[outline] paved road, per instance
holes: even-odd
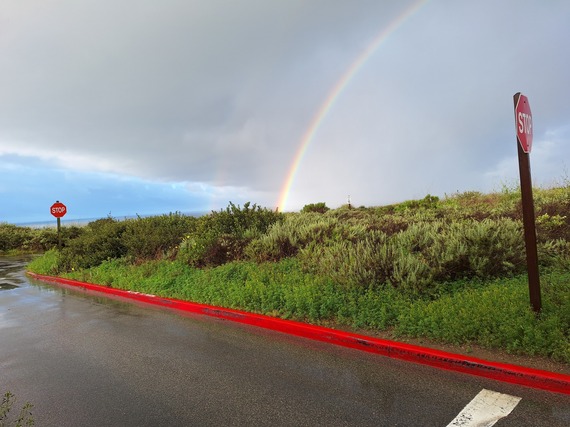
[[[498,422],[496,426],[570,426],[570,397],[440,370],[206,317],[183,315],[31,282],[23,274],[24,260],[0,258],[0,316],[0,391],[11,390],[20,400],[34,403],[34,417],[38,426],[409,426],[447,426],[483,388],[522,398],[511,414]]]

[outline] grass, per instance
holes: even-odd
[[[516,354],[547,356],[558,361],[570,363],[570,343],[568,334],[570,329],[570,273],[543,276],[543,309],[537,317],[529,306],[526,275],[508,279],[498,279],[479,287],[466,289],[444,296],[433,301],[417,301],[405,312],[398,317],[397,329],[399,333],[410,336],[430,338],[439,341],[454,344],[466,344],[473,343],[487,348],[500,349]]]

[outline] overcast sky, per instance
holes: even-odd
[[[284,210],[297,210],[307,203],[322,202],[333,208],[346,203],[349,194],[353,205],[381,205],[432,194],[442,197],[463,191],[492,191],[519,185],[512,95],[520,91],[529,97],[534,121],[534,140],[531,161],[534,185],[548,186],[569,182],[570,147],[570,2],[566,0],[433,0],[429,1],[369,0],[0,0],[0,222],[50,221],[49,206],[58,199],[68,206],[67,219],[217,210],[233,203],[251,202]],[[307,133],[330,96],[360,58],[361,64],[347,78],[321,118],[296,168],[295,158]],[[284,198],[289,175],[294,177]]]

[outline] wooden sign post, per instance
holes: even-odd
[[[533,130],[532,116],[529,103],[528,98],[519,92],[514,95],[515,124],[516,124],[518,154],[521,189],[524,231],[526,252],[530,302],[534,311],[539,314],[541,308],[541,297],[536,234],[535,216],[529,155],[532,148]]]

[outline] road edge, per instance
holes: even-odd
[[[419,346],[342,331],[290,320],[286,320],[264,315],[163,297],[131,291],[124,290],[63,278],[26,272],[33,279],[66,287],[99,293],[115,298],[131,300],[156,306],[219,318],[337,345],[443,369],[554,392],[570,395],[570,375],[562,374],[514,365],[490,361]]]

